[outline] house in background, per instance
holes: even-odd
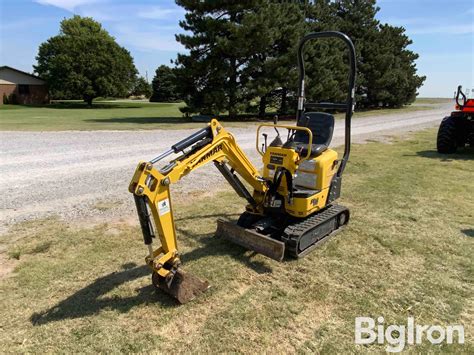
[[[44,104],[49,103],[48,87],[45,81],[36,76],[8,66],[0,66],[0,95],[1,99],[0,104],[6,103],[19,104]]]

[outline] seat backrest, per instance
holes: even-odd
[[[298,124],[298,126],[305,127],[309,128],[313,135],[312,144],[322,144],[328,146],[331,142],[335,123],[334,116],[328,113],[316,112],[309,112],[304,114],[304,116]],[[302,131],[297,131],[295,134],[295,142],[308,143],[309,135]]]

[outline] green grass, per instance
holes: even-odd
[[[42,106],[0,105],[0,130],[9,131],[51,131],[74,130],[123,130],[197,128],[202,127],[203,123],[195,122],[183,117],[179,110],[183,103],[166,103],[98,101],[90,108],[81,102],[71,101]],[[416,104],[397,109],[385,109],[357,112],[354,117],[363,117],[393,113],[401,113],[421,110],[432,109],[433,105],[425,104]],[[257,119],[249,122],[226,122],[226,126],[242,127],[257,123]]]
[[[435,130],[428,130],[392,144],[372,143],[354,146],[345,176],[341,202],[351,209],[351,221],[345,230],[305,258],[278,263],[213,237],[217,217],[235,219],[245,203],[229,192],[204,197],[197,195],[190,201],[176,195],[175,216],[185,270],[211,282],[212,287],[207,293],[187,305],[179,306],[165,295],[155,292],[150,285],[149,270],[142,264],[145,252],[138,227],[119,222],[85,227],[54,220],[35,221],[18,225],[2,241],[23,234],[22,240],[7,245],[9,251],[21,250],[14,273],[0,281],[0,307],[2,311],[0,348],[8,352],[110,353],[115,352],[198,352],[347,353],[373,351],[382,352],[384,347],[376,344],[366,347],[354,345],[354,317],[359,316],[385,316],[385,324],[406,324],[407,316],[414,316],[416,324],[464,324],[466,336],[466,345],[431,345],[426,342],[409,350],[419,353],[436,352],[473,353],[474,237],[473,151],[451,156],[440,156],[434,151]]]
[[[105,102],[95,103],[91,109],[78,101],[66,104],[54,104],[46,106],[29,106],[7,105],[0,106],[0,129],[7,130],[53,131],[68,130],[119,130],[142,129],[160,128],[181,127],[186,128],[193,123],[183,117],[179,111],[180,103],[123,103]]]
[[[453,103],[454,106],[454,100],[451,98],[417,98],[415,104],[432,105],[434,105],[446,103]]]

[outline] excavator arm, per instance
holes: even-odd
[[[130,183],[129,190],[134,196],[144,240],[149,252],[146,258],[146,262],[152,269],[157,278],[164,280],[169,288],[178,270],[180,264],[170,191],[170,185],[175,183],[193,171],[212,161],[239,195],[247,200],[249,204],[248,208],[256,212],[261,211],[261,204],[268,187],[266,182],[238,145],[232,135],[224,129],[217,120],[213,119],[207,127],[199,131],[182,141],[172,146],[171,149],[149,162],[140,162]],[[154,164],[172,154],[180,155],[162,168],[156,168]],[[254,190],[254,195],[250,193],[239,179],[235,173],[244,179]],[[161,245],[155,249],[152,240],[158,237]],[[260,195],[261,199],[255,200],[254,197]]]

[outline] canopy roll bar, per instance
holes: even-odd
[[[351,140],[351,120],[355,102],[356,59],[355,50],[353,43],[348,36],[340,32],[334,31],[328,31],[324,32],[314,32],[307,35],[300,41],[297,54],[298,55],[299,77],[298,103],[297,116],[297,122],[299,123],[304,114],[306,107],[325,109],[345,109],[345,135],[344,154],[337,175],[341,176],[349,157]],[[330,103],[326,102],[314,103],[305,103],[305,70],[303,52],[305,44],[310,40],[322,38],[336,38],[342,40],[345,44],[348,50],[349,58],[349,79],[346,102],[344,103]]]

